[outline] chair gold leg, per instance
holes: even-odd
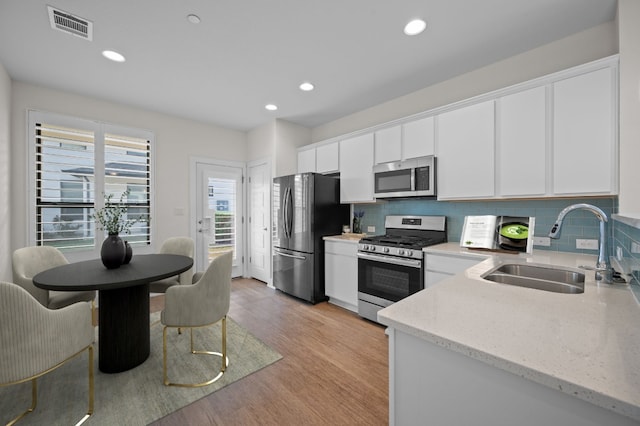
[[[163,383],[167,386],[187,387],[192,388],[205,386],[213,383],[220,379],[224,374],[229,363],[226,346],[226,315],[221,319],[222,353],[209,351],[200,351],[194,349],[193,336],[193,327],[190,327],[190,350],[191,354],[200,354],[213,355],[221,357],[221,367],[219,373],[212,379],[205,382],[191,384],[183,383],[176,383],[169,381],[167,374],[167,344],[166,339],[167,327],[165,326],[163,330]]]
[[[37,379],[33,378],[31,381],[32,385],[32,398],[31,406],[25,411],[7,423],[6,426],[12,426],[28,414],[33,412],[35,410],[37,403]]]

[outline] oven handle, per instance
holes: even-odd
[[[410,259],[398,258],[390,256],[380,255],[358,252],[356,256],[360,259],[380,262],[409,267],[418,268],[422,267],[422,260]]]

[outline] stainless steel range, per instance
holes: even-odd
[[[404,216],[390,215],[385,218],[386,235],[366,237],[359,241],[358,254],[358,315],[373,321],[377,321],[377,311],[410,295],[424,288],[424,264],[423,247],[446,242],[446,216]]]

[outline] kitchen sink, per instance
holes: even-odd
[[[499,283],[559,293],[579,294],[584,292],[585,274],[571,270],[551,267],[530,265],[526,264],[504,264],[488,273],[482,277],[483,279]]]

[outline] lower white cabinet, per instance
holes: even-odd
[[[416,425],[420,424],[443,425],[516,425],[523,426],[556,425],[570,426],[629,425],[637,424],[634,420],[587,402],[562,391],[540,384],[493,366],[474,358],[390,327],[386,332],[389,337],[389,387],[389,425]]]
[[[329,302],[350,310],[356,313],[358,304],[357,287],[358,272],[357,269],[357,250],[358,246],[357,241],[349,241],[325,240],[325,294],[330,298]]]
[[[447,278],[462,272],[487,258],[485,256],[473,255],[466,255],[457,253],[453,254],[443,254],[425,253],[425,288],[433,285]]]

